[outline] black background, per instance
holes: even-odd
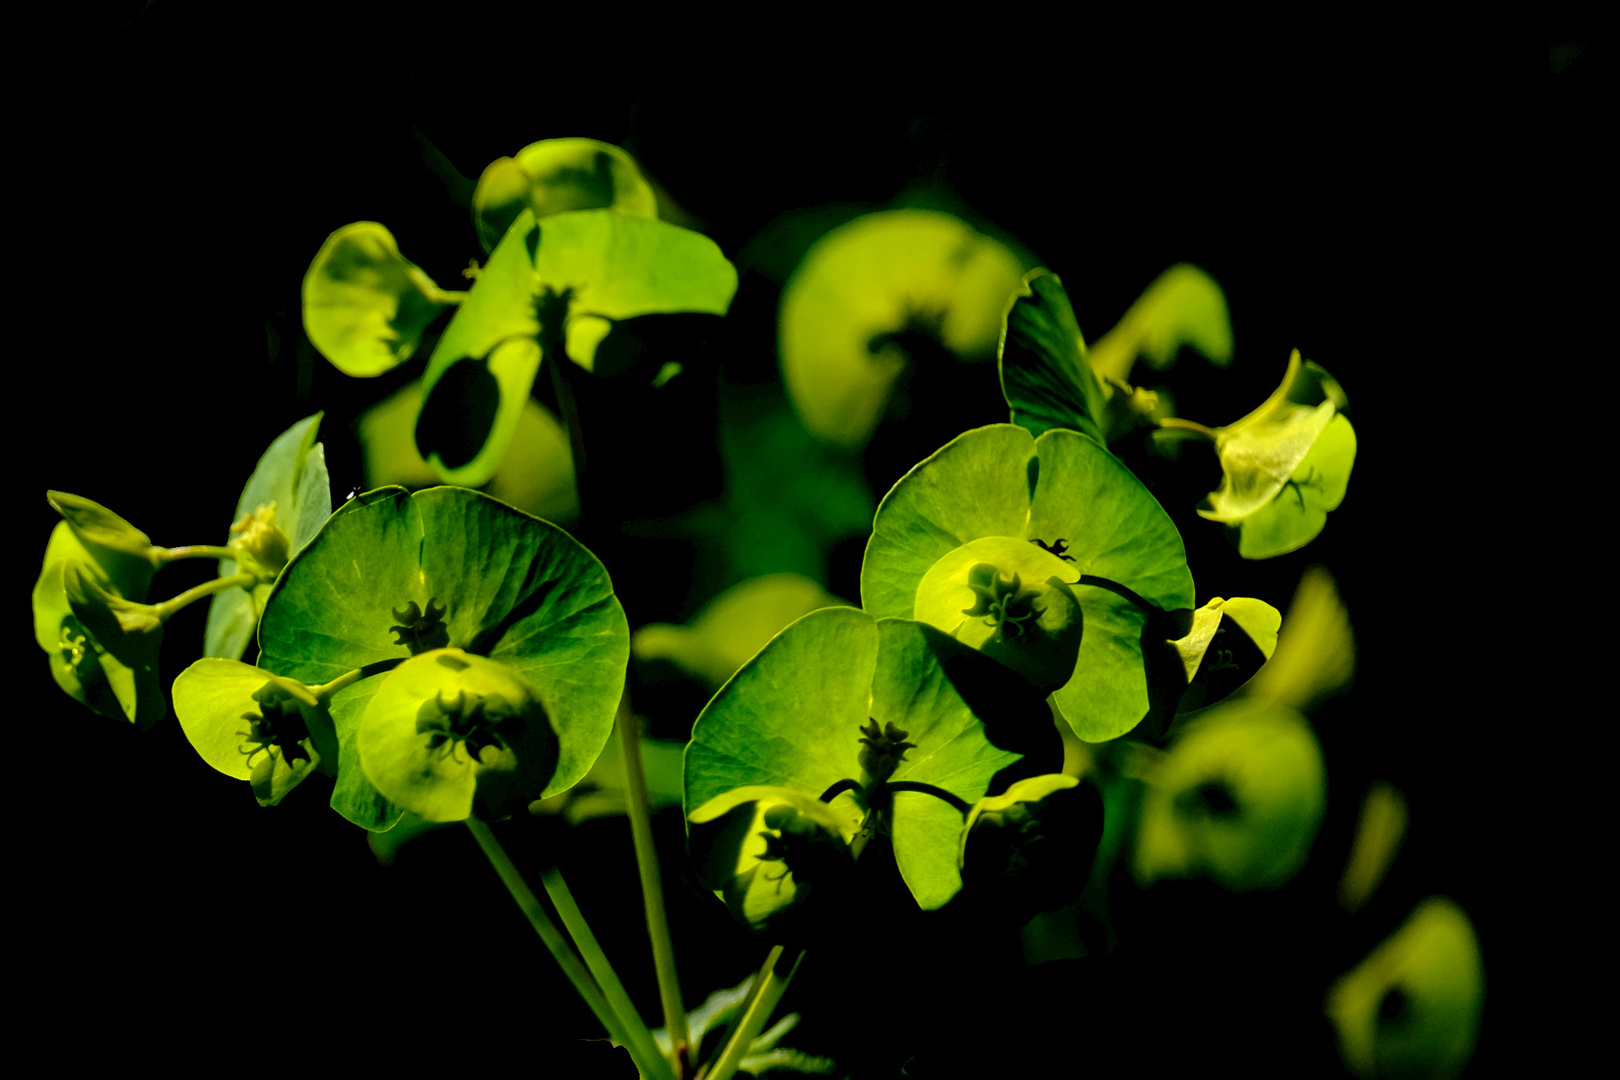
[[[1348,497],[1316,546],[1260,567],[1194,562],[1200,595],[1261,595],[1282,607],[1302,568],[1323,561],[1337,576],[1361,646],[1356,693],[1317,721],[1331,762],[1330,817],[1297,903],[1331,890],[1365,782],[1383,776],[1409,794],[1413,830],[1382,901],[1359,924],[1311,915],[1277,929],[1337,935],[1299,948],[1328,966],[1277,992],[1310,1014],[1325,983],[1430,893],[1445,892],[1469,909],[1484,945],[1489,990],[1482,1050],[1469,1075],[1487,1075],[1520,1037],[1531,996],[1520,959],[1550,946],[1519,898],[1561,875],[1582,810],[1546,796],[1527,719],[1576,709],[1575,692],[1523,683],[1537,641],[1563,634],[1513,569],[1540,541],[1533,515],[1512,510],[1557,425],[1554,381],[1584,382],[1580,307],[1596,288],[1578,269],[1591,239],[1598,47],[1553,73],[1582,27],[1543,21],[1487,38],[1437,26],[1349,26],[1279,41],[1275,30],[1116,35],[1019,11],[981,28],[819,26],[790,31],[687,27],[620,40],[613,19],[487,8],[421,22],[404,11],[274,5],[251,18],[161,0],[143,11],[88,15],[24,127],[13,189],[26,225],[12,265],[26,394],[13,427],[31,446],[20,494],[18,602],[54,518],[37,489],[60,488],[106,502],[163,543],[213,542],[259,452],[293,420],[323,408],[336,498],[363,484],[341,428],[375,392],[312,360],[300,334],[298,289],[306,264],[328,232],[355,219],[385,222],[410,258],[447,287],[478,250],[464,212],[423,156],[424,136],[465,176],[541,137],[587,136],[630,145],[649,174],[732,254],[782,210],[836,201],[882,204],[929,177],[1061,273],[1089,338],[1100,335],[1158,272],[1179,259],[1203,265],[1227,289],[1238,348],[1228,387],[1197,418],[1231,421],[1269,392],[1293,347],[1330,369],[1348,391],[1361,446]],[[321,1049],[360,1063],[479,1060],[489,1067],[591,1030],[468,839],[453,829],[419,840],[389,869],[316,798],[268,810],[196,759],[173,720],[144,736],[87,713],[56,691],[34,646],[17,639],[16,802],[29,1018],[72,1034],[83,1054],[193,1061],[300,1060]],[[1078,994],[1025,1040],[1128,1063],[1097,1026],[1206,1037],[1206,1049],[1136,1047],[1144,1061],[1268,1063],[1256,1045],[1318,1046],[1320,1035],[1274,1035],[1263,1008],[1212,1004],[1255,987],[1261,974],[1200,968],[1195,986],[1121,981],[1150,1000],[1108,1004]],[[513,832],[513,846],[552,844],[648,1017],[657,1015],[627,833],[621,820],[545,840]],[[888,954],[875,936],[860,970],[805,978],[806,1045],[917,1044],[880,1019],[929,962]],[[659,819],[688,996],[741,979],[761,954],[681,878],[678,816]],[[202,606],[169,624],[166,679],[196,656]],[[175,591],[207,575],[201,566],[171,570]],[[1256,945],[1258,971],[1291,945]]]

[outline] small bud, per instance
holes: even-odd
[[[290,558],[291,545],[286,533],[275,524],[277,503],[271,502],[259,506],[230,527],[230,531],[234,536],[228,546],[237,553],[237,564],[245,571],[256,573],[264,584],[272,583]]]

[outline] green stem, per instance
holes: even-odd
[[[674,1080],[674,1074],[668,1067],[656,1042],[640,1016],[585,920],[560,872],[553,867],[542,871],[542,882],[567,932],[605,996],[608,1004],[620,1020],[630,1038],[635,1041],[635,1056],[638,1062],[656,1063],[660,1070],[654,1074],[647,1074],[647,1065],[641,1065],[644,1074],[663,1080]]]
[[[776,945],[768,956],[756,981],[755,991],[740,1022],[712,1069],[700,1075],[699,1080],[728,1080],[736,1072],[754,1041],[762,1031],[804,958],[804,950],[797,950],[791,966],[785,974],[781,973],[784,948]]]
[[[627,693],[622,700],[616,722],[626,781],[628,808],[666,1029],[670,1036],[672,1060],[677,1076],[685,1075],[684,1063],[690,1052],[688,1025],[676,970],[651,824],[648,792],[640,752],[638,722],[632,711]]]
[[[211,545],[190,545],[180,547],[168,548],[154,547],[153,552],[154,563],[163,564],[189,558],[212,558],[236,561],[238,557],[237,552],[227,547]]]
[[[1166,417],[1158,420],[1158,424],[1161,428],[1165,428],[1190,432],[1201,436],[1211,442],[1215,442],[1218,436],[1216,430],[1197,422],[1175,417]]]
[[[571,364],[559,342],[544,351],[542,363],[548,370],[562,423],[568,433],[576,498],[583,514],[586,461],[581,421],[577,402],[570,380],[570,373],[562,366]]]
[[[345,673],[325,684],[311,686],[307,687],[319,702],[326,702],[336,694],[357,682],[374,675],[390,670],[404,662],[404,658],[379,661]]]
[[[469,818],[466,824],[512,897],[576,990],[613,1040],[629,1049],[643,1075],[656,1076],[640,1058],[602,992],[578,956],[552,921],[486,823]]]
[[[184,607],[197,600],[236,587],[247,587],[257,582],[258,578],[256,574],[244,572],[203,583],[155,606],[155,615],[161,621],[165,621]]]

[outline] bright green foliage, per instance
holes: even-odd
[[[249,780],[256,799],[263,806],[274,805],[315,770],[336,776],[339,748],[331,717],[306,686],[233,659],[204,658],[183,671],[173,684],[174,711],[185,734],[202,759],[218,771],[239,780]]]
[[[162,627],[153,626],[134,609],[127,612],[142,624],[133,634],[127,633],[112,608],[143,599],[150,585],[154,566],[153,547],[145,535],[114,513],[87,499],[61,492],[49,492],[48,499],[64,518],[53,530],[31,597],[36,641],[48,655],[53,678],[67,694],[103,716],[150,727],[167,712],[156,670]]]
[[[1335,1026],[1343,1062],[1355,1076],[1363,1078],[1408,1077],[1441,1080],[1456,1076],[1468,1061],[1478,1037],[1484,990],[1483,964],[1479,944],[1467,914],[1454,901],[1438,896],[1423,900],[1399,928],[1329,989],[1325,1010]]]
[[[871,438],[903,373],[919,360],[919,347],[930,343],[963,361],[991,357],[1007,297],[1017,288],[1022,269],[1011,251],[952,216],[934,211],[907,209],[867,214],[831,231],[812,247],[784,287],[779,314],[778,341],[784,382],[797,412],[813,435],[837,445],[858,449]]]
[[[440,289],[424,272],[401,255],[391,232],[376,222],[355,222],[332,233],[320,248],[306,273],[302,286],[303,324],[309,340],[332,364],[349,376],[363,377],[378,376],[410,358],[427,328],[446,308],[455,306],[465,294]]]
[[[836,795],[828,805],[841,822],[868,812],[867,827],[890,830],[900,872],[920,905],[931,909],[944,903],[961,888],[957,860],[963,808],[985,794],[995,773],[1019,760],[1030,739],[1018,726],[1022,683],[931,627],[910,621],[879,619],[853,608],[831,608],[809,614],[786,628],[728,682],[699,716],[686,756],[686,806],[689,822],[713,818],[711,800],[729,798],[740,788],[786,788],[817,799],[843,780],[859,784]],[[891,789],[903,781],[941,788],[950,798],[923,791]]]
[[[1215,444],[1224,473],[1221,486],[1198,508],[1200,516],[1225,523],[1239,532],[1238,551],[1246,558],[1267,558],[1296,550],[1315,538],[1325,524],[1326,515],[1343,501],[1357,446],[1353,429],[1342,413],[1347,400],[1341,388],[1322,368],[1310,362],[1302,363],[1297,349],[1292,355],[1282,383],[1263,405],[1235,423],[1215,430]]]
[[[1232,358],[1233,337],[1225,295],[1211,276],[1196,266],[1179,262],[1155,279],[1115,326],[1094,344],[1086,359],[1099,379],[1127,384],[1134,362],[1140,357],[1156,370],[1171,366],[1183,345],[1196,350],[1219,367],[1225,367]]]
[[[261,664],[290,678],[316,685],[358,668],[450,647],[496,660],[533,688],[551,716],[560,737],[558,764],[543,794],[560,793],[584,775],[606,742],[621,694],[628,655],[628,626],[606,573],[594,556],[561,530],[481,494],[460,488],[433,488],[413,494],[386,487],[360,496],[341,507],[287,568],[270,596],[260,630]],[[375,674],[336,694],[330,706],[342,746],[334,806],[357,823],[377,825],[371,787],[351,764],[360,762],[352,743],[361,722],[360,706],[380,690]]]
[[[1174,746],[1151,774],[1142,804],[1134,869],[1137,880],[1145,884],[1163,878],[1206,877],[1233,891],[1276,888],[1291,879],[1305,861],[1325,811],[1325,771],[1320,749],[1306,719],[1289,709],[1242,698],[1190,723]]]
[[[427,651],[410,659],[385,676],[361,718],[356,742],[363,771],[376,789],[391,802],[430,821],[460,821],[470,817],[497,819],[521,811],[544,791],[557,763],[558,736],[538,691],[506,665],[455,648]]]
[[[582,137],[544,140],[526,146],[513,157],[501,157],[484,168],[473,195],[473,216],[483,250],[492,252],[521,213],[528,209],[537,220],[556,213],[589,209],[609,209],[630,216],[649,219],[657,217],[656,197],[631,156],[617,146]]]
[[[1021,649],[1030,656],[1009,663],[1043,688],[1055,685],[1054,699],[1075,732],[1088,742],[1115,738],[1140,722],[1152,707],[1143,648],[1155,646],[1156,613],[1191,608],[1195,596],[1182,542],[1173,523],[1141,483],[1096,441],[1069,430],[1051,429],[1035,440],[1022,426],[991,425],[961,435],[907,474],[880,504],[862,568],[862,605],[876,617],[919,618],[975,644],[988,624],[973,613],[983,602],[975,575],[978,566],[996,567],[1003,592],[1017,572],[1020,586],[1031,591],[1028,611],[1041,610],[1016,637],[999,628],[985,640],[1003,661]],[[1078,602],[1083,624],[1076,657],[1066,672],[1050,673],[1070,635],[1069,597]]]
[[[1012,420],[1036,437],[1054,428],[1070,428],[1104,444],[1103,424],[1106,395],[1086,359],[1086,347],[1074,311],[1058,276],[1039,267],[1024,277],[1021,290],[1013,299],[1004,320],[999,356],[1002,391],[1012,413]]]
[[[214,595],[210,604],[204,648],[205,656],[239,659],[251,640],[276,575],[289,558],[307,544],[331,513],[330,483],[324,459],[324,447],[315,440],[322,414],[317,413],[296,423],[271,443],[247,482],[238,501],[228,546],[244,551],[243,569],[257,569],[262,580],[251,589],[234,589]],[[219,577],[228,577],[239,571],[235,560],[220,560]]]
[[[586,210],[553,215],[538,223],[526,209],[500,243],[436,347],[423,380],[424,399],[415,437],[423,458],[448,482],[473,486],[487,482],[505,454],[544,357],[567,360],[592,371],[600,352],[615,350],[616,334],[632,335],[624,323],[639,316],[678,314],[724,315],[737,286],[736,270],[708,237],[663,222],[630,217],[610,210]],[[661,367],[656,358],[637,357],[649,384]]]

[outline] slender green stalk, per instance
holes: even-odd
[[[754,1041],[760,1035],[804,957],[804,951],[798,949],[786,974],[781,973],[784,949],[777,945],[768,956],[756,980],[755,991],[740,1022],[713,1067],[700,1075],[699,1080],[728,1080],[736,1072]]]
[[[1158,421],[1159,427],[1164,428],[1190,432],[1201,436],[1212,442],[1216,440],[1217,434],[1215,430],[1205,425],[1189,420],[1173,417],[1165,417]]]
[[[672,1062],[677,1076],[683,1076],[690,1051],[688,1025],[675,964],[651,824],[648,792],[640,752],[638,721],[632,712],[627,694],[622,700],[616,722],[626,781],[628,808],[666,1029],[670,1035]]]
[[[214,579],[194,587],[168,600],[154,606],[156,617],[161,621],[165,621],[182,608],[197,600],[231,588],[250,586],[259,580],[257,575],[245,572],[226,577]]]
[[[484,822],[468,818],[466,824],[517,904],[574,987],[613,1040],[629,1050],[644,1076],[660,1076],[664,1074],[652,1070],[663,1063],[659,1060],[653,1066],[642,1060],[597,984],[544,909],[488,826]]]
[[[227,547],[212,545],[190,545],[172,548],[153,548],[153,562],[160,564],[191,558],[206,558],[225,559],[235,561],[238,557],[238,553]]]
[[[629,1037],[637,1043],[636,1061],[656,1062],[662,1069],[655,1075],[662,1080],[673,1080],[674,1074],[668,1067],[656,1042],[635,1008],[617,975],[599,945],[559,871],[553,867],[542,871],[542,882],[567,932],[602,991],[610,1007],[621,1021]]]

